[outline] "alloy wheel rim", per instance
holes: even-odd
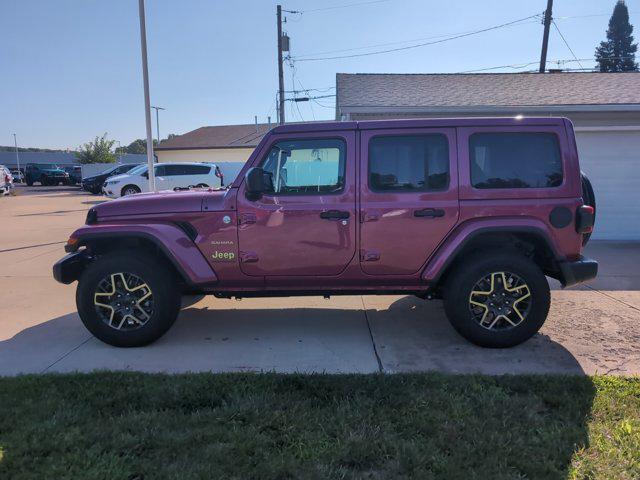
[[[154,309],[153,295],[149,286],[139,277],[133,274],[124,272],[112,273],[100,281],[94,294],[94,305],[96,312],[101,320],[110,327],[116,330],[125,331],[137,330],[145,325],[153,315]]]
[[[532,297],[530,288],[524,280],[514,273],[502,271],[489,273],[476,282],[469,296],[469,310],[474,321],[487,330],[496,331],[501,331],[513,329],[525,321],[532,308]]]

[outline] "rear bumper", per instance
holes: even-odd
[[[597,276],[598,268],[598,262],[592,259],[583,257],[579,260],[570,262],[561,262],[559,265],[561,276],[560,280],[562,283],[563,287],[569,287],[592,279]]]
[[[78,279],[86,266],[89,260],[84,252],[73,252],[75,253],[70,253],[55,263],[53,267],[53,276],[56,281],[65,284],[69,284]]]

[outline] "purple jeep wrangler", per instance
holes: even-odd
[[[65,284],[78,280],[76,299],[79,315],[90,332],[108,344],[126,347],[145,345],[159,338],[172,326],[180,310],[182,293],[212,294],[219,298],[269,296],[361,294],[412,294],[426,299],[443,298],[446,313],[456,331],[473,343],[487,347],[509,347],[525,341],[540,329],[549,311],[550,291],[545,275],[559,280],[565,287],[596,277],[597,263],[580,255],[594,225],[595,209],[593,190],[580,171],[572,124],[565,118],[472,118],[294,124],[276,127],[260,142],[236,180],[226,189],[134,195],[90,208],[84,226],[73,232],[65,248],[69,254],[54,265],[54,278]]]

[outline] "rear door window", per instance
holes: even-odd
[[[211,167],[204,165],[183,165],[182,168],[183,175],[204,175],[209,174]]]
[[[379,136],[371,139],[369,145],[369,188],[375,192],[402,191],[429,191],[446,190],[449,184],[449,149],[447,136],[440,134],[428,134],[424,135],[390,136]]]
[[[469,142],[471,177],[471,182],[474,188],[483,189],[522,188],[548,188],[560,186],[563,180],[562,164],[559,144],[557,136],[552,133],[537,133],[503,132],[501,133],[478,133],[471,135]]]

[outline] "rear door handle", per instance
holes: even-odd
[[[432,217],[430,218],[442,217],[445,215],[445,211],[441,209],[427,208],[420,210],[415,210],[414,212],[414,216],[417,217]]]
[[[325,219],[332,220],[336,220],[347,219],[350,217],[350,213],[348,211],[330,210],[329,211],[321,212],[320,214],[320,218]]]

